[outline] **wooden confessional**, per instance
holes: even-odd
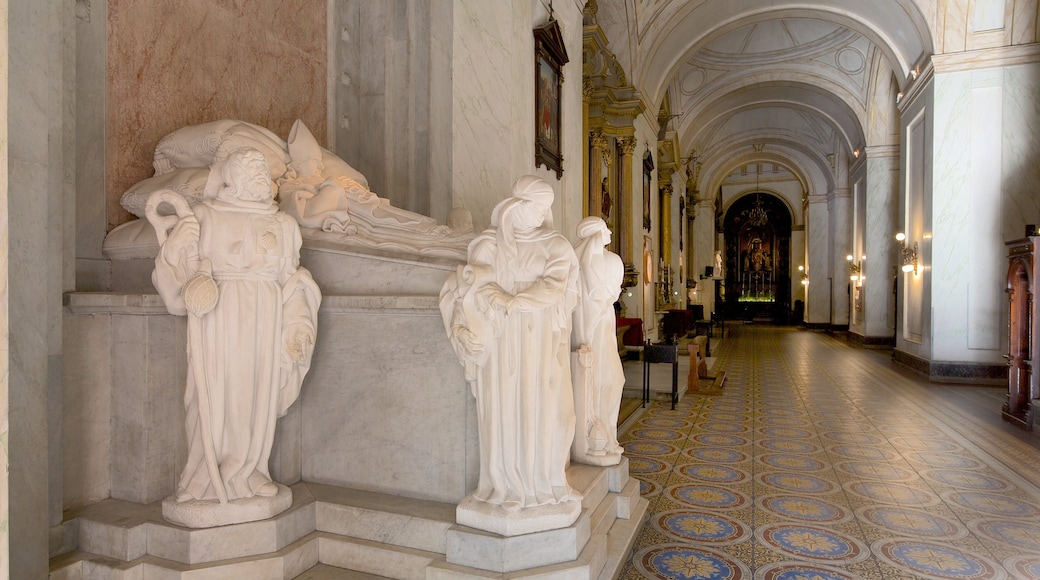
[[[1006,286],[1010,304],[1008,328],[1009,335],[1008,366],[1008,394],[1002,409],[1002,417],[1007,421],[1026,430],[1032,430],[1034,418],[1034,401],[1040,397],[1040,387],[1037,376],[1033,371],[1033,362],[1038,358],[1034,339],[1037,329],[1037,321],[1034,315],[1033,299],[1039,264],[1037,259],[1040,248],[1040,236],[1031,236],[1023,239],[1007,242],[1009,265]]]

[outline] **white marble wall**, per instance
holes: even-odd
[[[565,39],[569,62],[563,69],[564,83],[561,93],[561,137],[564,154],[562,179],[558,180],[554,172],[534,165],[534,88],[533,27],[546,23],[547,13],[543,3],[536,0],[516,2],[477,2],[470,0],[454,0],[453,10],[452,133],[452,179],[453,203],[471,209],[477,228],[487,227],[494,204],[508,196],[513,181],[521,175],[534,174],[544,178],[556,188],[557,196],[553,209],[557,229],[572,239],[574,227],[582,217],[582,161],[578,156],[583,149],[581,86],[582,29],[580,8],[574,3],[556,3],[554,9]]]
[[[1002,290],[1006,265],[1005,241],[1023,237],[1025,224],[1040,222],[1040,203],[1035,193],[1039,174],[1034,160],[1040,121],[1035,95],[1040,87],[1040,65],[1034,64],[935,74],[935,106],[934,197],[931,271],[933,276],[932,300],[934,316],[932,359],[999,364],[1006,345],[1006,298]]]
[[[1021,92],[1027,87],[1005,88],[1023,76],[1006,76],[1003,68],[935,74],[935,127],[933,219],[932,256],[928,263],[932,276],[933,341],[931,360],[1000,363],[1006,309],[1002,286],[1006,263],[1004,243],[1007,233],[1003,226],[1005,208],[1023,197],[1008,192],[1004,184],[1008,169],[1022,162],[1005,154],[1006,143],[1029,143],[1040,124],[1036,114],[1035,95]]]
[[[1026,224],[1040,224],[1040,197],[1037,193],[1040,182],[1040,163],[1035,162],[1040,148],[1040,101],[1037,97],[1040,93],[1040,64],[1011,66],[1004,69],[1003,93],[1004,97],[1002,125],[1012,127],[1017,130],[1002,130],[1001,148],[1003,152],[1002,175],[1001,231],[1003,240],[1023,238]]]

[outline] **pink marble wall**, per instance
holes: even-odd
[[[162,136],[183,126],[227,118],[239,119],[266,127],[285,138],[295,118],[303,119],[321,143],[326,143],[327,3],[308,0],[108,0],[108,34],[107,131],[106,144],[108,220],[110,228],[130,219],[118,202],[123,192],[136,182],[152,175],[151,160],[155,145]]]

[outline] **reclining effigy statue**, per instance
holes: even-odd
[[[286,142],[266,128],[240,121],[223,120],[181,128],[163,137],[157,144],[153,159],[154,175],[132,186],[121,198],[123,208],[143,219],[148,198],[155,191],[172,190],[182,195],[190,206],[214,195],[210,165],[224,160],[233,151],[242,147],[253,147],[267,159],[280,208],[299,222],[304,240],[320,240],[324,243],[347,248],[369,248],[422,256],[464,259],[467,244],[473,237],[472,229],[439,224],[432,218],[396,207],[370,190],[364,176],[340,158],[320,146],[302,121],[295,121]],[[120,232],[117,228],[106,242],[106,255],[119,255],[121,243],[135,243],[143,237],[140,231]],[[465,217],[452,223],[467,223]]]

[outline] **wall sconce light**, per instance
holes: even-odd
[[[855,148],[852,153],[854,158],[856,158],[858,159],[861,153],[861,151],[859,148]]]
[[[904,96],[902,92],[898,92],[896,96],[896,103],[899,104]]]
[[[910,76],[912,80],[916,80],[920,74],[919,67],[915,68],[910,71]]]
[[[855,261],[853,256],[850,253],[846,258],[848,262],[850,275],[850,281],[854,282],[862,280],[864,278],[861,274],[862,270],[862,266],[861,262]]]
[[[799,265],[798,269],[801,274],[801,285],[808,285],[809,283],[808,274],[803,265]]]
[[[901,268],[904,273],[912,272],[917,276],[918,270],[918,245],[915,241],[912,248],[907,247],[905,234],[901,232],[896,234],[896,240],[900,243],[901,249],[902,266]]]

